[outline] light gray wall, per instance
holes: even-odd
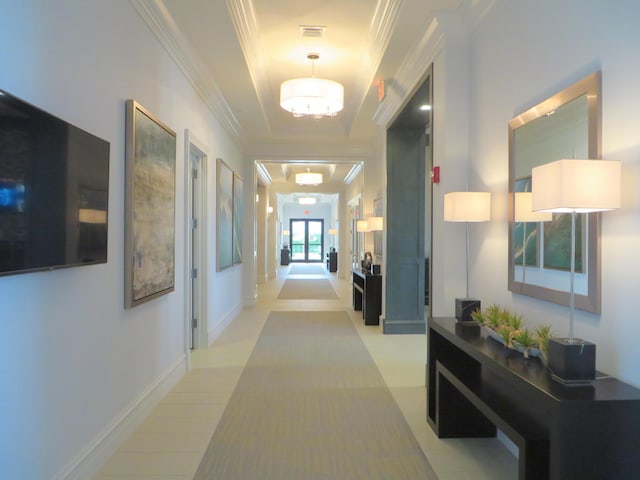
[[[469,84],[471,95],[469,110],[470,140],[469,162],[470,186],[490,190],[493,195],[492,221],[475,228],[471,255],[474,259],[471,282],[473,292],[487,304],[496,303],[511,307],[524,315],[526,324],[551,323],[558,334],[567,335],[569,310],[564,307],[507,292],[507,225],[508,159],[507,122],[513,117],[595,70],[602,70],[602,158],[623,161],[622,209],[603,213],[602,242],[602,314],[597,315],[576,311],[575,335],[597,343],[597,368],[640,386],[638,337],[640,329],[636,306],[638,267],[640,263],[640,198],[637,194],[640,174],[640,96],[637,91],[640,74],[640,31],[637,27],[640,16],[640,4],[634,0],[621,0],[611,3],[594,0],[538,0],[499,0],[482,20],[470,37],[470,67]]]
[[[43,109],[111,142],[108,255],[107,264],[0,278],[0,354],[2,393],[0,401],[0,477],[26,480],[62,478],[99,449],[103,435],[110,435],[127,413],[136,409],[166,384],[176,380],[185,371],[184,274],[184,132],[187,128],[204,144],[209,160],[209,205],[215,205],[215,157],[221,157],[240,172],[243,164],[239,151],[129,2],[46,1],[25,0],[18,2],[4,2],[0,19],[0,87]],[[135,98],[177,133],[176,226],[176,292],[130,310],[123,309],[125,99]],[[211,216],[210,229],[209,330],[214,331],[241,307],[241,266],[215,273],[215,217]]]

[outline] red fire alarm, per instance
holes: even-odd
[[[440,179],[440,167],[438,166],[434,166],[432,169],[431,173],[431,177],[432,183],[439,183]]]

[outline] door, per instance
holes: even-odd
[[[291,245],[291,262],[322,262],[322,258],[324,239],[324,219],[290,219]]]
[[[185,296],[188,322],[187,331],[188,347],[191,349],[204,348],[208,346],[206,278],[207,278],[207,189],[207,157],[203,150],[189,132],[186,132],[186,147],[189,160],[186,175],[187,186],[186,190],[187,198],[186,205],[187,209],[186,218],[188,223],[186,245],[187,255],[186,262],[188,281]]]

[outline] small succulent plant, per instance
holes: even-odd
[[[552,339],[552,330],[550,325],[546,324],[541,324],[536,328],[535,332],[535,336],[539,350],[546,356],[548,356],[548,342],[551,337]]]
[[[513,337],[513,340],[519,344],[525,349],[523,353],[525,358],[528,358],[530,349],[536,347],[538,344],[537,339],[531,331],[526,328],[524,328],[516,332]]]

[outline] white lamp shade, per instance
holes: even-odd
[[[316,203],[316,198],[314,197],[301,197],[298,199],[298,203],[301,205],[315,205]]]
[[[107,210],[90,209],[80,208],[79,211],[79,223],[100,224],[107,224]]]
[[[280,95],[280,104],[283,109],[292,113],[296,116],[332,116],[343,109],[344,89],[340,83],[330,80],[312,77],[290,79],[281,84]]]
[[[320,173],[313,173],[308,171],[303,173],[297,173],[295,176],[295,180],[296,184],[303,185],[309,185],[313,186],[321,184],[323,181],[323,175]]]
[[[534,211],[541,211],[565,213],[571,212],[584,213],[616,209],[620,208],[621,198],[620,186],[621,182],[621,164],[617,161],[562,159],[532,169],[532,207]]]
[[[490,192],[451,192],[444,195],[444,220],[452,222],[481,222],[490,220],[491,207],[490,202]]]
[[[383,217],[369,217],[367,219],[369,230],[370,231],[379,231],[383,230]]]
[[[551,221],[553,217],[552,212],[534,212],[532,209],[532,192],[516,192],[514,202],[514,220],[517,222],[542,222]]]
[[[356,225],[356,231],[362,233],[369,232],[369,226],[367,220],[357,220]]]

